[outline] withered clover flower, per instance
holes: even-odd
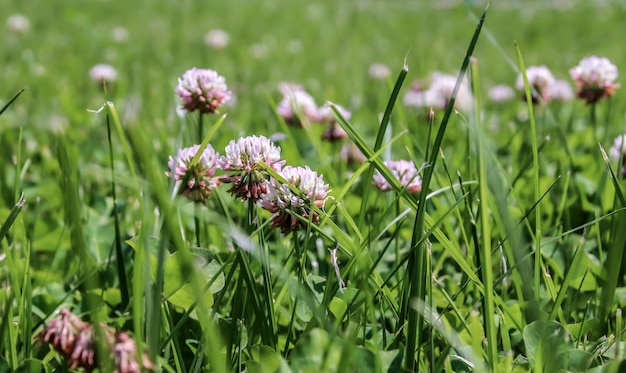
[[[589,104],[593,104],[603,98],[612,96],[616,89],[620,87],[619,83],[614,83],[618,76],[618,68],[608,59],[603,57],[591,56],[581,60],[579,64],[570,70],[570,75],[577,85],[577,89],[576,93],[578,97],[584,100]]]
[[[289,184],[285,184],[273,178],[265,182],[267,192],[262,196],[260,203],[263,208],[275,214],[272,218],[272,228],[280,228],[283,233],[293,232],[307,225],[296,216],[301,216],[305,220],[310,220],[315,224],[319,223],[319,214],[312,209],[313,205],[320,209],[324,207],[328,192],[328,184],[324,184],[323,177],[308,167],[297,167],[285,166],[279,173]],[[295,194],[292,187],[300,192]]]
[[[65,355],[70,356],[74,348],[76,337],[83,330],[90,327],[88,323],[83,322],[80,318],[66,309],[62,309],[59,313],[58,317],[51,320],[38,336],[42,341],[50,344],[59,352]]]
[[[398,180],[402,186],[406,188],[408,192],[412,194],[420,192],[422,188],[422,180],[418,174],[419,172],[416,168],[413,162],[404,160],[394,161],[389,160],[384,162],[387,167]],[[382,191],[388,191],[392,190],[392,187],[379,171],[377,171],[373,179],[373,184]]]
[[[220,157],[217,162],[220,167],[225,171],[230,172],[230,175],[222,177],[219,180],[225,183],[233,183],[233,185],[228,192],[243,200],[250,200],[255,203],[266,191],[265,181],[269,176],[260,165],[261,161],[276,171],[279,171],[286,162],[280,158],[280,147],[275,146],[270,140],[263,136],[250,136],[237,139],[237,141],[231,140],[225,149],[225,155]]]
[[[212,190],[219,185],[219,179],[213,175],[218,167],[217,163],[219,155],[209,143],[205,148],[195,164],[192,164],[192,161],[200,149],[200,145],[195,145],[185,148],[179,150],[175,157],[169,156],[168,166],[170,170],[166,175],[175,179],[176,183],[176,189],[182,195],[187,197],[195,202],[204,202],[210,195]]]
[[[61,309],[58,317],[51,320],[37,336],[40,341],[48,343],[67,360],[67,366],[71,369],[84,369],[89,372],[99,367],[103,358],[113,362],[113,373],[137,373],[142,372],[136,358],[138,353],[135,341],[124,332],[117,332],[112,328],[104,324],[93,325],[83,321],[67,309]],[[141,352],[143,369],[156,370],[155,366],[149,359],[145,352]],[[97,354],[96,349],[97,343],[101,347],[98,351],[109,355],[104,357]]]
[[[115,342],[112,351],[113,359],[116,372],[123,373],[141,373],[141,368],[137,360],[137,347],[135,342],[126,332],[117,332],[115,335]],[[146,354],[142,352],[142,364],[144,368],[154,370],[155,368],[154,364],[151,362]]]
[[[216,71],[209,69],[200,69],[194,67],[183,74],[178,80],[178,84],[175,90],[176,94],[182,99],[184,109],[189,112],[198,111],[203,114],[212,113],[217,113],[219,108],[227,101],[231,98],[231,93],[227,88],[224,77],[220,76]]]

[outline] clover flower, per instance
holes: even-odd
[[[111,31],[111,35],[114,41],[121,43],[128,41],[129,37],[129,33],[128,29],[123,26],[115,26]]]
[[[354,143],[350,142],[343,145],[340,150],[339,155],[340,159],[349,165],[352,164],[361,164],[368,160],[361,151]]]
[[[284,119],[287,124],[300,127],[306,126],[312,121],[317,120],[318,113],[318,109],[314,99],[311,95],[304,90],[301,86],[288,83],[283,83],[278,87],[283,96],[276,109],[278,114]]]
[[[317,114],[317,122],[322,123],[333,124],[337,123],[337,119],[331,107],[331,104],[327,103],[318,109]],[[334,104],[332,104],[334,106],[344,119],[349,120],[351,117],[351,112],[342,106]]]
[[[434,72],[431,76],[429,85],[425,89],[422,82],[420,81],[413,85],[403,98],[403,103],[407,106],[411,106],[421,108],[430,108],[445,109],[452,95],[456,83],[457,77],[439,72]],[[463,80],[457,94],[454,106],[457,110],[468,111],[472,109],[473,103],[473,97],[466,80]]]
[[[389,68],[385,64],[379,63],[373,63],[368,69],[368,76],[373,80],[383,80],[387,79],[387,77],[391,75],[391,72]]]
[[[547,87],[547,91],[546,93],[550,100],[567,101],[571,101],[574,97],[574,93],[571,86],[567,81],[561,80],[555,80],[551,85]]]
[[[549,102],[551,98],[549,95],[549,88],[556,80],[550,70],[545,66],[530,66],[526,69],[526,73],[531,90],[532,103]],[[516,83],[516,88],[524,93],[525,89],[524,80],[522,74],[520,73],[517,78]],[[524,100],[525,96],[523,96]]]
[[[621,168],[621,172],[622,176],[626,176],[626,134],[615,137],[613,145],[609,150],[609,157],[613,160],[617,162],[622,161]]]
[[[237,139],[237,141],[231,140],[225,149],[225,155],[218,159],[218,165],[225,171],[230,171],[231,175],[220,178],[220,181],[234,184],[228,191],[233,195],[244,200],[250,200],[255,203],[266,191],[266,187],[264,181],[268,178],[267,174],[258,163],[263,162],[273,169],[279,171],[286,162],[280,159],[280,147],[275,146],[270,140],[263,136],[249,136]]]
[[[583,58],[578,65],[570,70],[570,75],[577,85],[577,89],[576,93],[578,97],[584,100],[589,104],[593,104],[603,98],[612,96],[616,89],[620,87],[619,83],[614,83],[618,76],[618,71],[616,66],[607,58],[594,56]]]
[[[9,31],[15,34],[24,34],[29,31],[30,27],[30,23],[29,19],[25,16],[21,14],[13,14],[7,18],[6,25]]]
[[[59,317],[52,319],[37,336],[40,341],[48,343],[67,360],[67,366],[71,369],[83,369],[89,372],[99,367],[103,359],[110,359],[114,362],[113,372],[128,373],[141,372],[137,363],[137,349],[134,340],[124,332],[117,332],[112,328],[104,324],[93,325],[83,321],[67,309],[62,309],[59,313]],[[142,352],[142,364],[145,369],[155,370],[155,366],[144,352]],[[109,356],[97,356],[96,349],[96,342],[101,346],[101,352],[110,352]]]
[[[68,359],[68,366],[73,369],[81,367],[87,368],[91,367],[95,367],[95,341],[93,327],[90,325],[81,329],[76,336],[74,346]]]
[[[323,140],[331,142],[336,142],[347,137],[347,134],[343,128],[337,124],[337,119],[331,107],[328,103],[318,109],[317,118],[317,122],[328,124],[328,127],[322,135]],[[339,105],[334,105],[344,119],[349,120],[351,117],[351,112]]]
[[[194,67],[183,74],[178,80],[178,84],[175,90],[176,94],[180,97],[183,102],[183,107],[189,112],[198,111],[203,114],[210,113],[217,113],[219,108],[230,99],[232,94],[227,88],[224,77],[220,76],[216,71],[209,69],[200,69]]]
[[[280,175],[290,184],[285,184],[273,178],[265,182],[266,191],[262,196],[260,203],[263,208],[275,214],[272,218],[272,228],[280,228],[282,233],[287,233],[296,231],[302,227],[307,225],[296,217],[299,216],[306,220],[310,220],[315,224],[319,223],[319,214],[312,210],[311,206],[314,205],[318,208],[323,208],[328,192],[328,184],[324,184],[323,176],[318,176],[317,172],[313,171],[308,167],[298,167],[286,166],[280,171]],[[299,193],[292,192],[292,187],[299,191]]]
[[[199,151],[200,145],[195,145],[181,149],[177,152],[176,157],[169,156],[168,166],[170,171],[165,173],[169,177],[173,176],[176,183],[176,189],[180,191],[180,194],[196,202],[204,202],[210,195],[212,190],[219,185],[219,179],[213,175],[218,167],[217,163],[219,155],[210,144],[207,144],[196,164],[192,165],[192,160]]]
[[[115,342],[112,350],[115,372],[122,373],[141,373],[141,368],[138,362],[137,355],[137,346],[134,340],[126,332],[117,332],[115,335]],[[155,365],[151,362],[146,354],[142,352],[142,366],[146,369],[155,370]]]
[[[82,330],[89,327],[87,323],[83,322],[80,318],[72,313],[67,309],[62,309],[59,313],[59,317],[52,319],[40,333],[39,332],[38,338],[44,342],[49,343],[59,352],[69,356],[74,348],[76,337]]]
[[[385,166],[389,168],[392,173],[398,180],[402,186],[406,188],[408,192],[412,194],[420,192],[422,188],[422,180],[418,174],[419,172],[416,168],[413,162],[404,160],[394,161],[389,160],[384,162]],[[374,176],[373,184],[382,191],[389,191],[393,188],[378,170]]]
[[[89,75],[92,80],[97,84],[103,86],[100,88],[109,88],[111,84],[117,80],[118,75],[117,71],[113,66],[106,64],[95,64],[89,71]]]
[[[512,99],[515,95],[514,90],[507,85],[497,85],[488,90],[488,96],[491,101],[498,103],[504,102]]]
[[[226,31],[219,29],[214,29],[209,31],[206,35],[204,39],[206,45],[215,50],[219,50],[223,49],[228,46],[230,37]]]

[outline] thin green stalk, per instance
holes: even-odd
[[[524,81],[525,91],[531,130],[531,138],[533,161],[534,201],[539,201],[541,196],[540,187],[540,176],[539,161],[537,139],[537,128],[533,112],[533,106],[531,90],[520,48],[516,41],[515,44],[518,60]],[[537,302],[540,298],[541,293],[540,291],[542,271],[541,238],[542,240],[541,219],[541,213],[540,204],[535,205],[535,225],[534,229],[535,247],[534,274],[533,287],[534,285],[534,297]]]
[[[113,202],[114,230],[115,230],[114,244],[116,255],[117,272],[121,296],[121,309],[125,309],[129,302],[130,297],[125,265],[125,261],[122,249],[122,239],[121,234],[116,191],[114,162],[112,138],[111,137],[111,129],[109,113],[107,111],[106,116],[107,137],[108,141],[111,182],[111,187]]]

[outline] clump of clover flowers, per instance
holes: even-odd
[[[248,200],[252,202],[258,201],[267,191],[267,184],[264,182],[269,178],[268,174],[260,164],[262,162],[269,167],[278,172],[286,162],[281,160],[280,147],[275,146],[269,139],[263,136],[250,136],[239,138],[237,141],[231,140],[225,149],[225,154],[218,159],[217,161],[222,170],[230,174],[221,177],[220,181],[226,183],[233,183],[232,187],[227,191],[243,201]]]
[[[419,171],[415,166],[413,162],[404,160],[392,161],[394,160],[388,160],[383,163],[390,170],[393,175],[408,192],[412,194],[420,192],[422,188],[422,181],[419,175]],[[373,183],[380,191],[388,191],[392,190],[392,186],[378,170],[373,178]]]
[[[620,85],[614,82],[618,76],[618,68],[608,59],[603,57],[591,56],[581,60],[578,65],[570,70],[570,75],[575,82],[577,87],[576,94],[578,98],[585,100],[587,104],[593,104],[601,99],[612,96]]]
[[[49,321],[37,337],[41,342],[50,344],[52,348],[64,357],[68,368],[73,369],[82,368],[89,372],[97,368],[102,364],[106,365],[104,359],[112,365],[113,372],[120,373],[138,373],[142,371],[138,361],[139,353],[143,369],[156,370],[155,366],[149,359],[146,353],[138,350],[134,339],[125,332],[116,330],[104,324],[93,325],[84,321],[67,309],[62,309],[57,317]],[[98,353],[108,353],[108,356],[102,356]]]
[[[320,217],[313,207],[323,209],[329,191],[328,184],[324,184],[323,177],[308,167],[299,167],[285,166],[279,173],[283,181],[273,178],[264,182],[266,192],[262,195],[259,202],[262,207],[274,214],[271,220],[271,228],[280,228],[282,233],[288,233],[298,231],[301,227],[305,227],[307,220],[318,225]]]
[[[194,67],[183,74],[178,80],[178,84],[175,90],[176,94],[182,99],[184,109],[189,112],[199,111],[202,114],[217,113],[219,108],[231,98],[232,94],[228,89],[224,77],[220,76],[216,71],[209,69],[202,69]]]
[[[208,143],[199,155],[201,145],[195,145],[181,149],[177,153],[175,157],[169,156],[168,166],[170,171],[165,173],[169,177],[173,177],[175,181],[175,190],[179,193],[195,202],[204,202],[210,195],[213,189],[217,187],[220,183],[219,178],[214,176],[218,167],[218,162],[219,154]]]

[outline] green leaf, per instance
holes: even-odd
[[[283,360],[282,356],[270,347],[263,345],[255,345],[250,347],[249,351],[251,358],[246,363],[248,368],[248,372],[253,373],[259,372],[260,373],[265,373],[276,372],[280,367]]]
[[[566,329],[558,323],[553,321],[545,321],[539,320],[530,324],[524,329],[523,336],[527,357],[532,365],[537,369],[544,369],[543,371],[557,372],[562,368],[569,346],[567,342],[572,339]]]

